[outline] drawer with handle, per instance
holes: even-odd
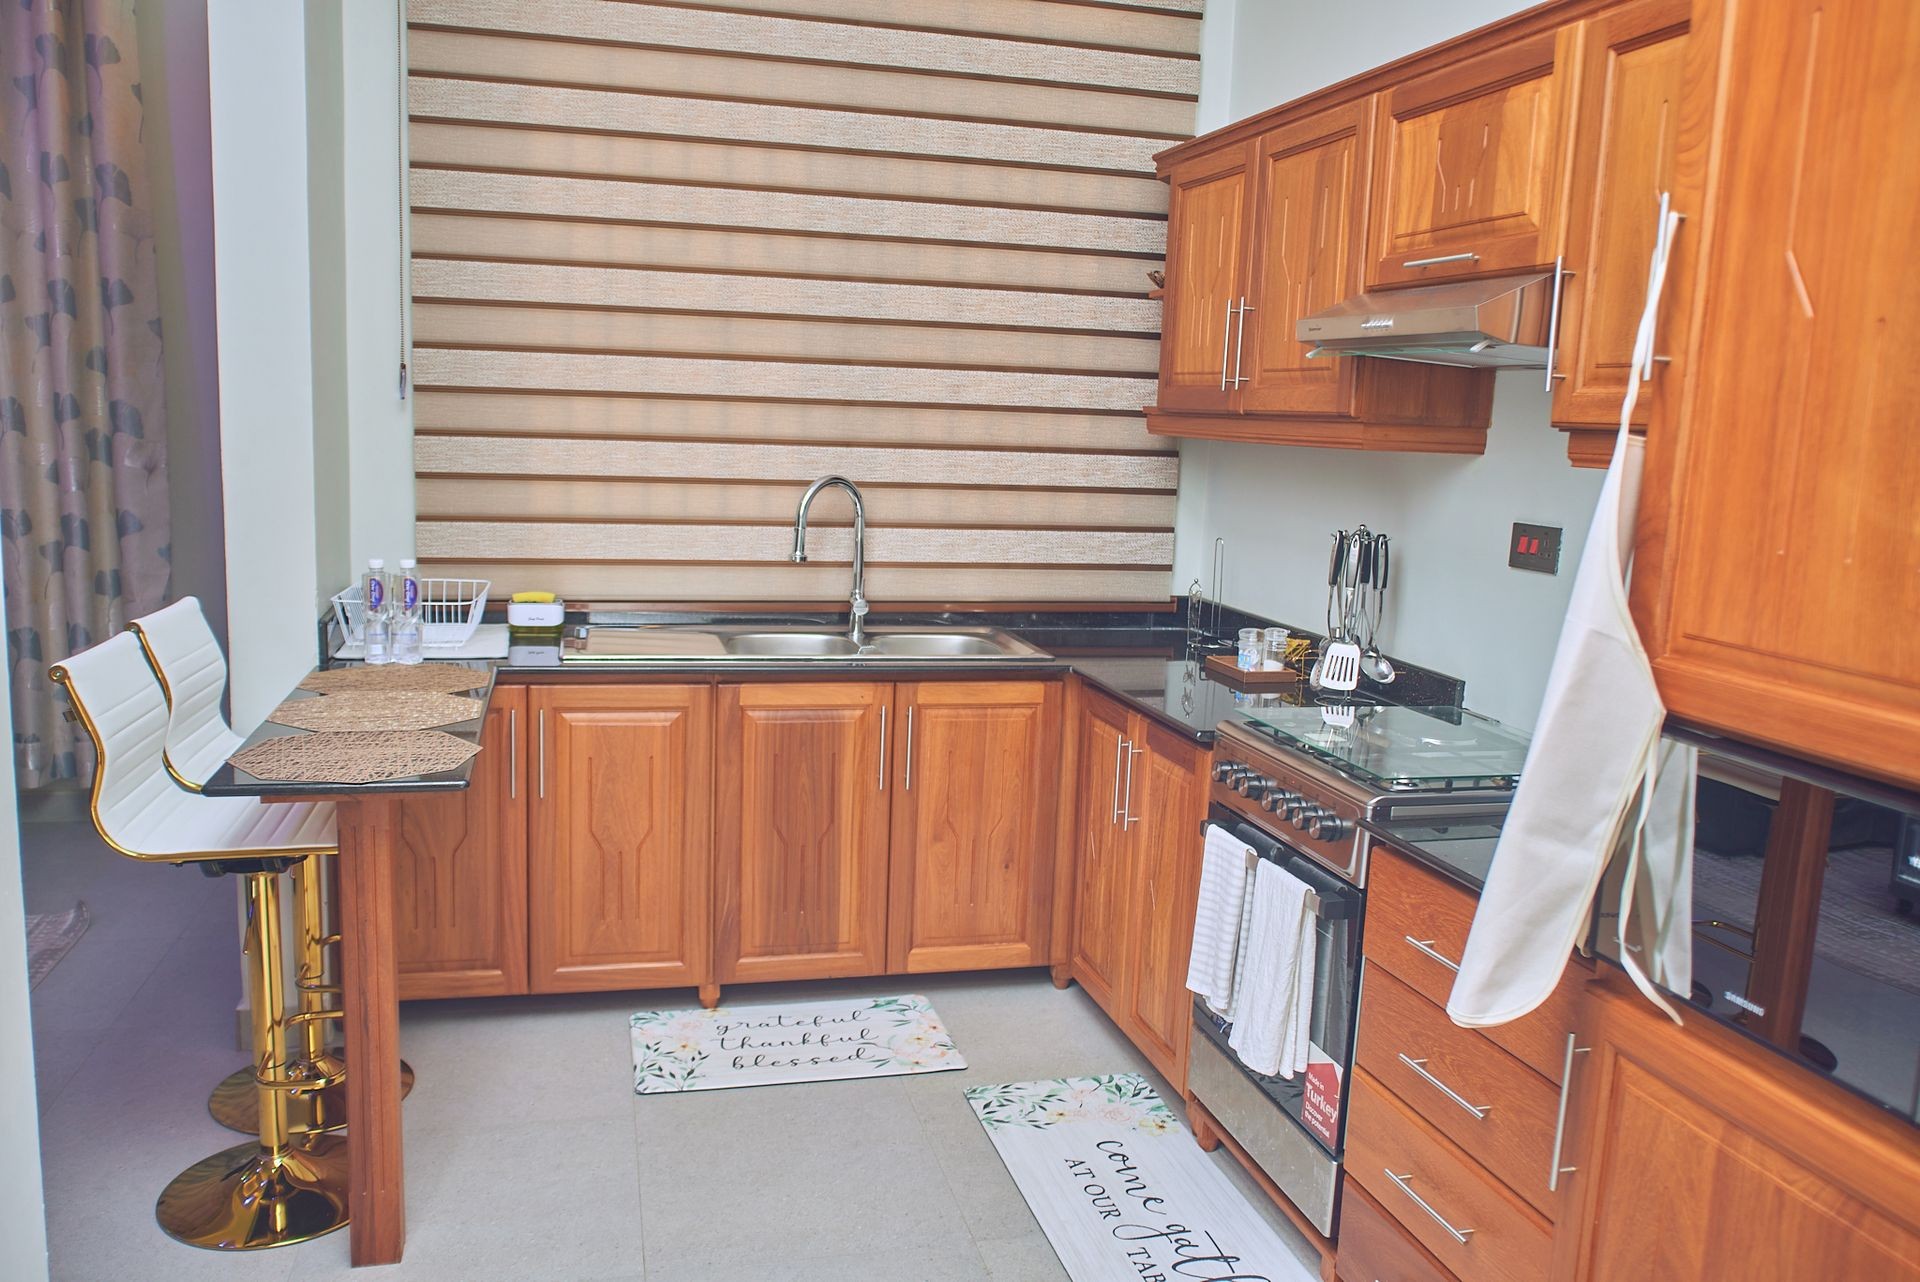
[[[1560,1088],[1478,1033],[1452,1024],[1443,1011],[1380,967],[1368,965],[1362,987],[1356,1062],[1423,1118],[1550,1219],[1555,1218],[1558,1199],[1550,1181]]]
[[[1352,1077],[1345,1171],[1451,1272],[1475,1282],[1536,1282],[1548,1276],[1552,1251],[1551,1229],[1543,1218],[1398,1100],[1362,1068],[1356,1067]]]
[[[1338,1282],[1455,1282],[1454,1278],[1391,1216],[1358,1185],[1350,1181],[1343,1188],[1335,1261]]]
[[[1365,955],[1444,1011],[1478,902],[1476,895],[1377,842],[1370,852]],[[1590,975],[1582,963],[1571,963],[1556,988],[1540,1007],[1520,1020],[1480,1030],[1488,1038],[1555,1083],[1562,1081],[1566,1035],[1573,1029],[1579,985]]]

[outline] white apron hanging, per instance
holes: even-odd
[[[1679,1018],[1653,986],[1656,980],[1685,993],[1690,985],[1690,887],[1694,751],[1660,737],[1665,712],[1627,603],[1625,575],[1632,542],[1644,445],[1629,429],[1641,382],[1652,366],[1653,327],[1679,215],[1670,213],[1663,195],[1645,306],[1638,330],[1615,447],[1578,569],[1537,726],[1449,998],[1448,1015],[1460,1026],[1499,1026],[1531,1012],[1551,994],[1585,928],[1603,875],[1617,850],[1623,858],[1620,959],[1637,986],[1671,1016]]]

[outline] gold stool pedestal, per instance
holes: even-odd
[[[209,1098],[208,1111],[218,1123],[232,1130],[249,1134],[257,1133],[259,1125],[259,1100],[252,1069],[244,1066],[221,1081]],[[288,1101],[293,1129],[297,1132],[330,1133],[346,1127],[346,1087],[343,1083],[306,1096],[296,1096]],[[335,1048],[315,1067],[321,1075],[333,1076],[344,1070],[344,1052]],[[402,1097],[406,1097],[415,1086],[415,1073],[409,1064],[401,1061]]]
[[[250,1250],[297,1243],[328,1233],[349,1223],[346,1196],[348,1150],[345,1138],[322,1134],[276,1153],[255,1142],[242,1143],[204,1159],[177,1176],[163,1191],[156,1206],[156,1217],[162,1229],[175,1239],[197,1247],[222,1250]]]

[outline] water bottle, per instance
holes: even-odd
[[[393,661],[402,664],[417,664],[422,661],[423,629],[420,583],[415,559],[405,558],[400,561],[392,612],[391,643]]]
[[[363,582],[363,629],[365,661],[370,664],[385,664],[392,661],[391,640],[390,605],[388,598],[388,578],[382,558],[370,558]]]

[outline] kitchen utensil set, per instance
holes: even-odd
[[[1310,677],[1315,688],[1349,691],[1357,687],[1361,673],[1380,683],[1392,682],[1396,673],[1377,645],[1377,630],[1383,615],[1390,568],[1389,538],[1362,525],[1355,530],[1334,532],[1328,573],[1327,638],[1322,654]]]

